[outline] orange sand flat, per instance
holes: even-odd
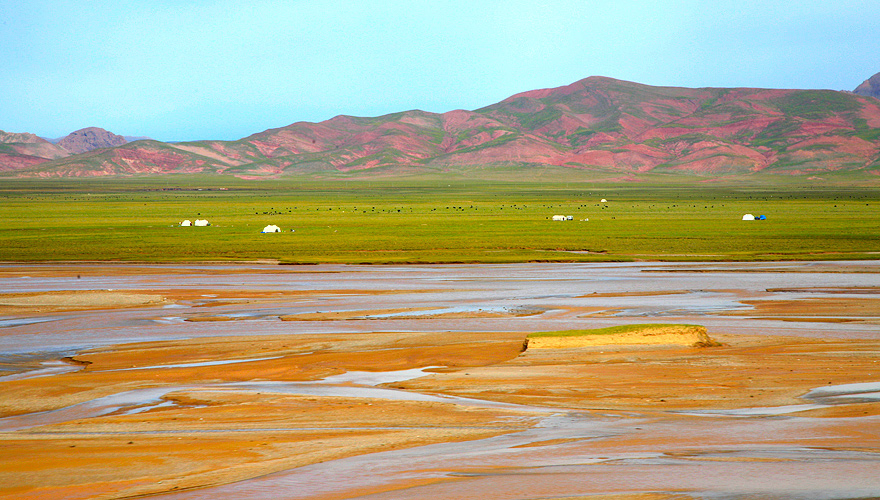
[[[443,442],[485,438],[527,427],[529,419],[501,421],[502,413],[485,410],[465,411],[445,404],[356,400],[333,398],[268,395],[204,394],[196,393],[171,396],[208,406],[147,412],[143,414],[102,417],[0,435],[4,452],[0,457],[0,491],[4,498],[49,499],[71,495],[92,498],[119,498],[224,483],[348,456]]]
[[[753,306],[752,310],[720,312],[716,314],[728,316],[750,316],[755,318],[788,321],[827,323],[855,323],[880,325],[880,298],[838,298],[810,298],[799,300],[743,300],[742,302]],[[854,292],[865,293],[875,293],[875,289],[849,289]],[[847,289],[839,289],[825,293],[846,293]]]
[[[64,291],[37,293],[0,294],[0,315],[17,315],[42,314],[54,312],[105,309],[114,309],[130,307],[159,306],[182,301],[194,302],[193,307],[214,307],[232,304],[263,304],[299,298],[308,298],[355,294],[382,295],[401,293],[394,291],[357,290],[347,289],[295,291],[264,291],[248,290],[170,289],[168,290],[134,290],[116,291],[110,290],[88,291]],[[427,290],[419,290],[415,292],[430,292]]]
[[[80,292],[62,292],[15,294],[0,294],[0,315],[55,312],[62,311],[152,306],[167,304],[170,301],[161,295],[145,293],[106,291],[82,291]]]
[[[393,332],[216,337],[122,344],[81,351],[72,357],[81,371],[0,381],[0,418],[57,410],[106,396],[148,388],[170,388],[159,406],[144,404],[142,413],[113,412],[0,432],[0,498],[20,500],[113,499],[219,485],[340,458],[436,443],[474,440],[529,429],[541,413],[440,402],[288,394],[216,386],[223,383],[312,381],[351,371],[379,372],[434,367],[418,378],[385,384],[385,388],[425,394],[455,396],[556,410],[689,425],[696,431],[683,442],[666,433],[630,432],[588,442],[596,453],[636,450],[668,450],[668,457],[699,461],[781,461],[775,458],[729,456],[700,457],[701,446],[722,450],[739,443],[724,432],[716,432],[706,419],[676,412],[798,405],[807,402],[800,397],[816,387],[880,380],[880,341],[710,334],[721,346],[698,348],[673,344],[533,345],[523,352],[525,332]],[[246,303],[260,304],[334,294],[375,292],[344,290],[294,292],[159,288],[151,290],[0,295],[0,314],[27,316],[35,312],[150,307],[183,300],[201,308]],[[761,446],[784,445],[880,452],[877,435],[858,419],[880,416],[880,403],[859,402],[801,411],[815,431],[806,438],[760,435]],[[832,300],[754,300],[746,315],[788,319],[855,318],[873,322],[880,314],[880,299],[841,298]],[[663,500],[692,498],[675,492],[564,497],[568,499]],[[381,310],[290,315],[295,320],[355,319]],[[538,441],[518,447],[517,451],[577,445],[584,440],[567,438]],[[350,495],[401,489],[438,480],[412,479]],[[105,273],[105,268],[61,267],[58,273]],[[178,272],[144,267],[144,275]],[[51,273],[36,266],[13,273]],[[592,312],[587,308],[567,308],[565,314]],[[225,318],[221,314],[191,317]],[[225,365],[197,366],[211,361]]]
[[[520,356],[502,363],[439,374],[392,385],[407,390],[428,391],[514,403],[565,408],[661,411],[779,406],[804,403],[799,397],[815,387],[848,383],[855,380],[872,380],[880,371],[880,341],[820,341],[786,338],[712,335],[725,345],[718,347],[695,348],[676,346],[601,346],[566,349],[529,349]],[[880,405],[868,405],[870,414],[880,414]]]
[[[204,390],[175,392],[164,397],[177,405],[130,415],[107,415],[0,434],[4,449],[23,452],[0,454],[0,492],[7,498],[56,498],[61,495],[86,493],[88,498],[113,498],[222,483],[340,457],[432,443],[483,438],[531,426],[532,418],[509,411],[464,408],[453,404],[246,393]],[[396,370],[436,365],[451,366],[491,363],[515,357],[521,349],[521,335],[500,334],[489,339],[477,334],[381,334],[358,335],[215,339],[135,344],[84,352],[76,358],[87,365],[83,371],[50,377],[7,381],[0,389],[3,416],[56,409],[125,390],[185,383],[212,383],[257,380],[310,380],[350,370]],[[124,368],[197,362],[238,356],[280,358],[221,366],[128,370]]]
[[[817,386],[860,380],[876,372],[880,341],[812,341],[799,339],[720,337],[728,345],[709,348],[657,347],[617,347],[528,350],[521,354],[523,334],[364,334],[278,338],[206,339],[136,344],[83,352],[76,359],[92,362],[82,372],[5,382],[0,393],[3,415],[52,409],[120,391],[168,384],[255,380],[308,380],[347,370],[393,370],[434,365],[450,367],[417,379],[387,385],[395,388],[557,408],[656,411],[797,404],[798,396]],[[525,428],[534,420],[511,411],[464,408],[449,404],[247,393],[224,390],[177,391],[164,397],[178,405],[129,415],[111,415],[0,433],[5,453],[0,456],[0,490],[6,498],[47,499],[69,494],[76,497],[113,498],[223,483],[338,457],[437,442],[480,438]],[[282,358],[216,367],[178,368],[115,371],[124,368],[243,356],[274,356]],[[880,404],[859,404],[812,414],[818,417],[846,417],[880,414]]]

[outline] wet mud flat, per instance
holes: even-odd
[[[747,264],[544,264],[453,266],[202,266],[0,265],[0,307],[0,497],[22,499],[89,498],[470,498],[493,499],[574,498],[868,498],[880,494],[880,306],[880,264],[839,262]],[[640,323],[702,324],[719,346],[601,344],[524,350],[529,333]]]

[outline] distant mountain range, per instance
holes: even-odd
[[[75,131],[65,137],[55,140],[48,140],[29,133],[9,133],[0,131],[0,171],[21,170],[29,166],[38,165],[49,160],[59,159],[101,148],[108,148],[125,144],[131,140],[96,127],[90,127]]]
[[[270,178],[292,175],[324,177],[384,176],[494,168],[555,166],[611,178],[636,178],[645,172],[717,176],[762,173],[812,175],[836,171],[857,171],[880,176],[880,100],[861,94],[877,88],[878,74],[853,93],[827,90],[792,90],[745,88],[699,88],[657,87],[603,77],[590,77],[563,87],[525,92],[475,111],[457,110],[439,114],[413,110],[372,118],[340,116],[318,123],[299,122],[282,128],[267,130],[236,141],[204,141],[169,143],[147,140],[119,144],[119,137],[96,128],[54,145],[31,135],[0,133],[0,168],[15,176],[91,176],[184,173],[213,173],[252,178]]]

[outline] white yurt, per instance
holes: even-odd
[[[755,220],[755,216],[753,214],[747,213],[742,216],[742,220],[745,221],[753,221]]]
[[[604,199],[604,198],[600,200],[600,203],[607,203],[607,199]]]
[[[182,220],[184,221],[180,222],[180,226],[185,227],[193,226],[191,221],[187,219],[188,220]]]
[[[202,227],[209,226],[210,224],[207,220],[203,219],[196,219],[193,225],[196,226]]]
[[[261,232],[264,233],[270,233],[281,232],[281,230],[279,226],[275,225],[266,225]]]

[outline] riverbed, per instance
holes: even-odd
[[[483,499],[614,498],[859,498],[880,496],[880,262],[659,263],[360,266],[287,266],[252,264],[0,264],[0,438],[9,452],[0,461],[0,493],[5,498],[269,498],[352,499],[479,498]],[[525,350],[525,337],[532,332],[596,328],[643,323],[703,325],[720,347],[606,345],[575,349]]]

